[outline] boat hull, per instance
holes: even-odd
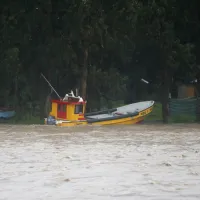
[[[90,123],[93,125],[127,125],[136,124],[144,120],[142,117],[125,117],[127,118],[117,119],[106,121],[98,122]]]
[[[137,113],[138,114],[133,114],[133,116],[124,117],[123,114],[120,118],[106,119],[105,120],[103,119],[99,121],[95,121],[93,122],[89,120],[83,120],[71,121],[59,120],[59,119],[55,121],[55,124],[58,126],[64,127],[68,127],[80,125],[127,125],[138,124],[144,121],[145,117],[152,112],[153,108],[153,105],[148,108]],[[47,120],[45,122],[47,125]]]
[[[140,122],[144,121],[145,116],[151,113],[153,108],[153,106],[143,111],[138,113],[138,115],[131,117],[125,117],[120,119],[106,120],[104,121],[91,123],[91,124],[96,125],[128,125],[142,123]]]
[[[5,108],[1,108],[0,111],[0,119],[9,119],[15,116],[15,111],[14,110],[10,110]]]

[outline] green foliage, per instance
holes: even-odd
[[[186,115],[176,115],[178,116],[174,116],[170,118],[169,122],[174,123],[195,123],[196,121],[196,116]]]
[[[145,120],[150,121],[161,121],[162,119],[162,107],[161,103],[157,102],[156,102],[154,106],[153,110],[145,119]]]
[[[200,3],[196,0],[187,5],[186,1],[164,0],[157,1],[153,0],[148,1],[140,0],[109,1],[85,0],[59,0],[35,1],[31,0],[25,3],[21,1],[12,2],[6,1],[1,1],[0,57],[0,104],[4,105],[10,105],[19,110],[27,110],[26,102],[36,102],[40,109],[40,116],[44,116],[44,103],[49,92],[46,83],[40,79],[40,73],[44,73],[62,96],[71,89],[80,88],[82,82],[87,82],[87,94],[89,107],[95,108],[105,106],[113,107],[117,100],[126,101],[126,96],[131,100],[142,100],[140,93],[146,93],[146,87],[141,86],[140,79],[145,78],[156,85],[160,85],[162,81],[161,74],[163,69],[167,69],[175,79],[178,78],[193,77],[198,70],[199,60],[195,58],[199,53],[199,33],[200,28],[197,8]],[[85,61],[85,53],[86,49],[88,53],[87,63]],[[138,97],[130,97],[133,93]]]
[[[19,116],[17,116],[9,120],[5,121],[6,123],[13,124],[21,124],[25,125],[34,124],[44,124],[44,119],[40,119],[38,116],[34,117],[36,116],[31,116],[27,114],[27,115],[22,118],[20,117],[19,119]]]
[[[99,90],[99,93],[102,94],[106,95],[112,100],[113,100],[117,99],[122,100],[125,94],[124,93],[126,90],[126,85],[127,77],[123,77],[116,69],[112,68],[111,68],[107,71],[103,71],[100,69],[97,71],[95,75],[96,80],[96,84],[92,86],[94,86],[96,90]],[[94,75],[91,74],[91,76],[95,76]],[[113,84],[114,82],[114,86]]]

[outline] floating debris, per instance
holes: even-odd
[[[171,166],[171,164],[169,163],[163,163],[163,165],[167,166]]]

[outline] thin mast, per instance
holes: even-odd
[[[60,99],[62,99],[60,96],[50,83],[42,73],[41,74],[41,75],[49,85],[51,88],[56,94],[59,98]]]

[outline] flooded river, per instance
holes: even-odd
[[[12,126],[0,125],[0,200],[11,200],[109,200],[183,200],[200,200],[200,126],[196,125],[186,125],[182,126],[178,125],[169,126],[157,125],[147,125],[100,127],[90,126],[86,127],[66,128],[60,128],[48,126]]]

